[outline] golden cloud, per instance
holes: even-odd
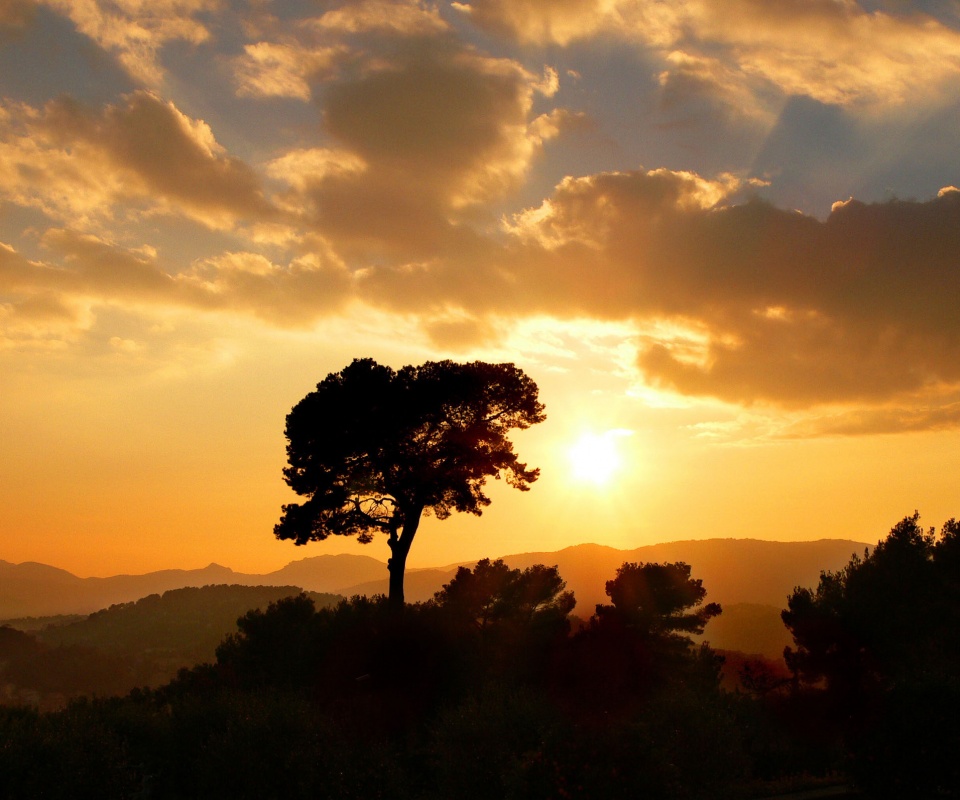
[[[556,75],[535,76],[511,60],[484,57],[466,49],[434,44],[366,64],[324,87],[323,124],[335,147],[297,150],[275,160],[267,169],[290,184],[294,193],[283,198],[286,207],[306,209],[316,230],[347,254],[417,260],[471,248],[478,239],[469,224],[487,203],[499,200],[519,186],[544,142],[558,134],[576,118],[560,110],[534,117],[532,112],[534,97],[554,90]]]
[[[352,34],[376,31],[407,36],[431,35],[447,31],[449,27],[442,19],[436,7],[417,0],[359,0],[359,2],[341,2],[314,20],[309,21],[305,26],[310,29]]]
[[[63,96],[38,110],[22,104],[6,107],[0,118],[0,190],[14,203],[38,208],[52,218],[76,226],[92,225],[122,213],[181,213],[212,228],[232,228],[241,221],[279,221],[278,211],[266,200],[256,175],[246,164],[226,154],[205,122],[188,118],[172,104],[144,90],[128,95],[120,104],[91,109]]]
[[[670,322],[683,333],[639,336],[638,365],[651,385],[690,396],[710,396],[738,404],[769,403],[792,408],[853,401],[879,403],[903,395],[960,385],[960,320],[953,305],[960,289],[955,253],[960,252],[960,192],[947,192],[925,203],[900,201],[869,205],[853,201],[838,207],[825,222],[757,202],[729,207],[718,204],[729,184],[658,169],[651,172],[613,173],[564,181],[541,208],[516,217],[514,242],[505,249],[469,252],[462,257],[422,264],[418,269],[382,267],[362,275],[361,295],[393,309],[431,313],[449,306],[469,314],[548,315],[569,319],[583,317],[630,321],[643,329]]]
[[[691,61],[710,59],[723,63],[710,71],[726,73],[721,85],[726,94],[752,90],[751,84],[762,81],[777,87],[784,95],[803,94],[825,103],[898,104],[908,97],[927,94],[960,73],[960,34],[922,13],[898,14],[867,11],[852,0],[733,0],[720,4],[707,0],[685,0],[669,3],[647,0],[476,0],[468,4],[455,4],[480,27],[523,42],[564,45],[601,36],[631,40],[669,55],[662,80],[679,71],[689,75]],[[733,76],[741,88],[733,90]]]
[[[30,262],[7,246],[0,247],[0,296],[6,298],[5,317],[45,321],[54,316],[59,323],[77,318],[73,310],[81,306],[87,309],[114,305],[192,308],[210,312],[233,312],[253,315],[281,327],[303,326],[344,307],[352,293],[352,277],[341,263],[315,255],[304,255],[281,267],[257,253],[231,252],[196,262],[190,269],[176,274],[152,252],[125,248],[96,236],[63,229],[51,229],[42,236],[42,243],[61,263]],[[89,327],[89,319],[83,319],[83,327]]]
[[[563,45],[601,35],[640,35],[645,42],[663,46],[676,40],[687,15],[683,3],[665,3],[631,0],[474,0],[468,3],[456,3],[452,5],[466,15],[480,27],[524,42],[540,45],[556,44]]]
[[[401,41],[408,37],[420,37],[427,41],[444,37],[450,28],[441,18],[436,8],[414,0],[362,0],[336,4],[320,15],[299,20],[295,24],[283,26],[273,17],[268,28],[272,40],[259,37],[265,32],[260,25],[250,32],[260,40],[244,46],[244,54],[233,59],[234,77],[240,95],[259,97],[286,97],[307,101],[312,97],[315,87],[335,78],[340,67],[364,58],[364,38],[375,37],[386,43]]]
[[[12,330],[61,330],[90,323],[80,312],[114,304],[164,306],[253,315],[274,326],[305,326],[357,302],[422,320],[426,334],[445,346],[462,348],[493,340],[506,319],[606,320],[633,327],[637,349],[636,364],[649,386],[687,396],[712,397],[740,405],[758,403],[790,408],[837,407],[856,402],[876,411],[859,420],[840,414],[807,431],[834,433],[953,424],[952,404],[960,386],[960,321],[954,309],[960,286],[955,254],[960,251],[960,191],[944,191],[928,202],[842,203],[823,221],[754,201],[740,206],[723,205],[737,181],[662,170],[599,174],[563,181],[540,208],[517,216],[502,240],[438,219],[431,230],[423,222],[438,206],[383,194],[382,180],[365,187],[381,206],[346,208],[357,213],[357,238],[363,220],[394,247],[379,264],[352,270],[340,257],[347,247],[314,237],[305,253],[282,264],[257,252],[227,251],[177,271],[149,248],[128,249],[96,236],[60,229],[48,231],[41,240],[55,259],[31,263],[8,246],[0,247],[0,286],[5,324]],[[396,255],[402,249],[422,248],[432,256],[417,260]],[[303,153],[304,162],[328,163],[335,153]],[[362,198],[351,172],[344,197]],[[327,184],[338,179],[320,179],[326,201],[336,196]],[[344,237],[348,222],[336,219],[338,236]]]
[[[145,86],[156,87],[162,83],[164,73],[157,57],[163,46],[172,41],[185,41],[194,45],[206,41],[210,34],[204,24],[197,19],[200,14],[217,10],[221,5],[221,0],[151,0],[147,4],[140,0],[38,0],[74,22],[78,31],[91,39],[105,50],[116,55],[119,62],[131,77]]]
[[[265,97],[286,97],[308,101],[311,96],[311,82],[331,75],[344,51],[335,47],[307,47],[294,42],[288,43],[262,41],[244,46],[244,55],[233,59],[234,73],[238,94],[242,96]]]

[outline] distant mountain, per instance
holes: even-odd
[[[847,540],[822,540],[811,542],[777,542],[747,539],[711,539],[670,542],[626,550],[593,544],[582,544],[551,552],[537,552],[502,556],[503,560],[512,568],[524,569],[535,564],[555,565],[577,598],[576,614],[589,617],[598,603],[610,602],[604,591],[606,582],[614,578],[618,567],[625,562],[684,562],[692,566],[692,577],[702,579],[709,600],[727,604],[755,604],[783,609],[788,596],[796,586],[816,587],[821,570],[836,570],[844,567],[854,553],[862,554],[866,544]],[[410,603],[427,600],[455,575],[458,564],[442,568],[408,571],[405,583],[405,596]],[[388,593],[388,579],[381,577],[373,582],[336,589],[342,595]],[[465,566],[473,566],[476,562],[465,562]]]
[[[865,544],[847,540],[823,540],[812,542],[776,542],[747,539],[714,539],[671,542],[627,550],[585,543],[553,552],[536,552],[503,556],[505,562],[513,568],[525,568],[538,563],[557,567],[578,600],[577,614],[590,617],[596,604],[607,600],[603,588],[624,561],[668,562],[683,561],[691,565],[694,577],[702,579],[710,600],[726,604],[749,603],[783,608],[790,592],[797,586],[815,586],[821,570],[837,570],[845,565],[853,553],[863,553]],[[0,560],[0,619],[61,614],[88,614],[118,603],[126,603],[173,589],[220,584],[276,586],[296,586],[311,591],[345,595],[388,593],[386,563],[371,557],[355,555],[322,555],[296,561],[279,570],[263,575],[241,574],[214,563],[201,570],[167,570],[139,575],[122,575],[104,578],[80,578],[65,571],[37,563],[13,564]],[[453,577],[459,564],[432,569],[408,569],[405,588],[408,601],[414,602],[428,599]],[[463,562],[471,568],[475,562]]]
[[[406,602],[421,602],[431,599],[434,595],[438,591],[453,578],[457,570],[455,566],[441,569],[407,569],[404,581],[404,594]],[[378,575],[377,579],[338,589],[338,593],[348,597],[359,595],[371,596],[379,594],[389,594],[389,578],[383,579]],[[476,562],[466,562],[466,566],[473,567]]]
[[[194,587],[217,584],[257,585],[264,583],[253,576],[243,576],[215,563],[198,570],[165,570],[139,575],[120,575],[103,578],[80,578],[63,570],[31,562],[16,565],[0,560],[0,619],[65,614],[88,614],[115,604],[133,601],[148,595],[190,586]]]
[[[0,617],[45,616],[60,613],[63,608],[72,608],[74,597],[85,594],[83,580],[64,570],[33,562],[14,564],[0,560]],[[65,607],[63,602],[64,597],[71,598]],[[89,612],[99,607],[90,607]]]
[[[333,593],[343,585],[368,581],[386,573],[386,563],[366,556],[342,555],[325,555],[290,563],[280,570],[263,575],[238,573],[227,567],[213,563],[202,569],[190,570],[170,569],[138,575],[119,575],[108,577],[80,578],[64,570],[28,561],[19,565],[0,560],[0,620],[29,617],[45,617],[62,614],[89,614],[116,604],[128,603],[153,594],[159,594],[175,589],[213,585],[273,586],[295,586],[312,592]]]
[[[386,572],[385,562],[363,555],[338,554],[340,555],[322,555],[291,562],[281,569],[259,577],[273,585],[275,583],[300,586],[308,591],[344,593],[342,587],[374,581],[381,578]]]

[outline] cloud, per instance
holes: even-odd
[[[449,30],[449,26],[442,20],[437,7],[418,0],[360,0],[360,1],[334,3],[332,8],[318,17],[305,23],[307,29],[351,34],[373,32],[384,32],[406,36],[428,36]]]
[[[244,46],[244,55],[233,60],[235,82],[239,96],[266,97],[284,97],[308,101],[311,96],[311,83],[332,74],[344,51],[335,47],[306,47],[294,42],[275,42],[264,41]]]
[[[314,229],[349,256],[414,260],[474,247],[479,240],[472,226],[488,205],[502,199],[521,185],[544,142],[557,136],[577,118],[561,110],[533,115],[534,98],[547,95],[555,88],[555,74],[533,75],[512,60],[486,57],[465,49],[438,42],[366,63],[326,85],[322,91],[323,128],[333,147],[295,150],[271,162],[270,175],[286,179],[291,191],[283,200],[288,208],[301,208],[311,218]]]
[[[685,394],[714,396],[737,403],[766,402],[788,406],[806,406],[827,402],[875,401],[960,381],[960,324],[949,300],[960,288],[954,254],[960,243],[960,201],[950,192],[928,203],[893,202],[869,206],[854,201],[836,209],[825,223],[760,204],[680,213],[613,255],[625,272],[632,267],[639,315],[660,315],[687,320],[708,336],[699,356],[674,352],[670,342],[649,343],[638,360],[649,380]]]
[[[10,36],[23,29],[34,19],[35,11],[35,4],[29,0],[6,0],[0,7],[0,42],[6,37]]]
[[[451,202],[465,203],[500,194],[524,175],[534,145],[528,133],[532,97],[539,81],[512,61],[476,56],[465,52],[420,54],[382,68],[373,67],[354,80],[341,82],[329,87],[324,94],[324,126],[337,141],[372,164],[446,194]]]
[[[436,6],[410,0],[335,3],[317,17],[279,21],[262,28],[270,35],[246,46],[244,55],[233,61],[239,93],[257,97],[279,96],[314,101],[321,112],[320,141],[307,142],[271,159],[267,173],[288,186],[276,199],[289,213],[304,212],[313,229],[350,258],[413,261],[476,246],[478,239],[472,227],[497,225],[487,209],[521,187],[545,143],[581,123],[582,115],[560,108],[534,108],[538,99],[554,97],[560,85],[556,70],[546,65],[538,75],[512,59],[489,56],[463,41],[440,16]]]
[[[0,300],[4,302],[5,316],[46,329],[51,318],[61,327],[72,320],[86,328],[97,307],[111,306],[197,309],[206,312],[240,313],[258,317],[278,327],[302,327],[343,308],[353,295],[351,276],[342,264],[319,255],[305,255],[294,259],[285,266],[277,265],[258,253],[230,252],[196,262],[189,269],[175,273],[150,249],[131,250],[93,235],[65,229],[49,229],[42,237],[43,246],[58,260],[51,262],[30,262],[7,245],[0,246]],[[81,321],[74,310],[82,306],[89,313]]]
[[[565,45],[602,36],[632,41],[668,54],[665,76],[687,69],[683,63],[708,58],[722,62],[729,77],[735,74],[743,88],[759,80],[787,95],[801,94],[831,104],[895,105],[932,91],[960,74],[960,34],[935,18],[915,11],[898,14],[866,10],[853,0],[733,0],[720,4],[703,0],[663,3],[652,0],[563,0],[475,0],[468,4],[457,4],[479,27],[526,43]]]
[[[146,3],[141,0],[38,0],[72,21],[79,32],[90,38],[106,51],[114,54],[130,76],[144,86],[158,87],[163,83],[164,71],[159,61],[159,51],[170,42],[183,41],[196,45],[206,41],[210,35],[208,28],[197,18],[220,9],[223,0],[152,0]]]
[[[353,283],[350,273],[342,264],[314,255],[307,255],[294,259],[284,267],[277,265],[257,253],[232,252],[198,262],[183,278],[193,289],[201,292],[202,302],[223,310],[252,314],[281,327],[299,327],[308,325],[321,317],[342,310],[353,295]]]
[[[629,0],[616,0],[609,2],[602,0],[475,0],[469,3],[452,4],[479,26],[500,35],[509,36],[522,42],[540,45],[557,44],[566,46],[573,42],[603,35],[640,35],[645,42],[666,46],[679,36],[679,30],[687,14],[684,3],[663,3]]]
[[[23,349],[38,350],[62,350],[75,331],[89,328],[92,320],[80,303],[72,302],[61,292],[56,290],[56,274],[40,265],[31,263],[7,244],[0,243],[0,350]]]
[[[752,129],[767,131],[775,123],[775,117],[764,95],[762,82],[745,76],[739,69],[719,58],[693,54],[677,50],[666,55],[664,67],[658,77],[660,88],[658,109],[668,120],[663,126],[674,130],[685,127],[696,128],[707,126],[714,130],[724,130],[732,133],[740,129],[748,136]]]
[[[960,385],[960,320],[953,305],[960,289],[955,253],[960,251],[960,192],[946,192],[930,202],[845,203],[824,222],[757,202],[725,207],[721,200],[736,182],[706,180],[692,174],[657,170],[605,174],[563,181],[542,207],[518,216],[512,225],[513,245],[493,255],[432,264],[415,271],[381,267],[363,276],[362,295],[395,308],[458,308],[472,314],[548,314],[563,318],[583,316],[631,321],[648,332],[638,337],[638,364],[649,384],[685,395],[717,398],[740,405],[758,403],[798,409],[833,403],[884,403],[892,398]]]
[[[9,247],[0,248],[0,293],[5,321],[15,330],[61,331],[89,326],[90,314],[110,305],[183,308],[250,315],[278,327],[304,327],[357,303],[421,320],[424,332],[439,346],[461,350],[493,344],[510,319],[605,320],[632,328],[638,369],[649,387],[690,397],[715,398],[734,405],[834,411],[809,414],[777,436],[826,435],[950,426],[960,384],[960,321],[953,306],[960,289],[955,253],[960,252],[960,192],[947,190],[927,202],[837,203],[825,222],[755,201],[735,206],[725,205],[739,184],[731,177],[709,180],[692,173],[659,169],[567,178],[542,205],[510,220],[504,242],[468,228],[437,227],[463,236],[459,250],[450,242],[431,243],[432,258],[417,262],[391,259],[353,271],[328,241],[305,238],[304,253],[281,265],[261,253],[234,251],[199,259],[185,269],[175,269],[149,248],[127,249],[96,236],[63,229],[50,230],[41,239],[54,261],[28,261]],[[298,156],[322,173],[365,171],[336,151],[305,151]],[[296,159],[290,154],[272,168],[295,171]]]
[[[256,173],[241,161],[228,155],[216,140],[209,126],[182,113],[175,105],[145,91],[137,91],[115,104],[91,109],[63,95],[40,109],[14,103],[0,110],[0,192],[16,204],[38,208],[53,219],[83,226],[133,212],[182,214],[212,228],[231,228],[243,221],[258,222],[278,221],[278,214],[264,196]]]
[[[232,60],[238,95],[257,97],[283,97],[309,101],[316,87],[334,79],[342,68],[363,59],[367,49],[378,52],[412,38],[428,41],[447,36],[449,28],[436,9],[416,0],[363,0],[359,2],[337,3],[318,16],[303,18],[285,26],[273,17],[269,26],[256,26],[249,31],[256,41],[245,45],[243,54]]]
[[[914,404],[844,409],[830,414],[812,415],[781,428],[774,434],[774,438],[783,439],[806,438],[828,436],[865,436],[908,432],[949,430],[960,427],[960,400],[954,395],[931,397],[924,396],[912,398]]]
[[[745,73],[761,75],[775,84],[786,94],[803,94],[825,103],[845,104],[858,103],[900,104],[915,92],[923,93],[960,73],[960,33],[920,14],[899,15],[865,11],[855,2],[780,0],[762,3],[757,0],[735,0],[733,8],[720,10],[705,3],[699,33],[706,39],[722,41],[736,48],[738,64]]]

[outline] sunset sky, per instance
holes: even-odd
[[[960,514],[960,102],[960,3],[955,0],[468,0],[464,2],[273,0],[0,0],[0,560],[50,563],[84,576],[221,564],[254,573],[323,553],[356,552],[387,560],[384,540],[365,546],[340,537],[300,548],[272,537],[282,504],[297,499],[282,481],[284,415],[327,374],[364,355],[395,367],[437,359],[513,361],[538,382],[548,421],[514,437],[521,459],[543,470],[529,494],[496,485],[484,516],[424,522],[408,565],[429,566],[592,541],[626,549],[667,540],[716,537],[876,540],[915,508],[930,525]],[[606,451],[592,471],[582,466],[596,447]]]

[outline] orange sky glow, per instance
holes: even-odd
[[[439,359],[513,361],[538,383],[548,420],[513,437],[521,459],[543,472],[528,494],[494,485],[484,516],[424,521],[408,563],[412,568],[594,542],[627,549],[668,540],[726,537],[876,540],[915,508],[931,526],[957,515],[960,423],[960,9],[946,1],[734,0],[721,5],[693,0],[476,0],[472,2],[253,0],[11,0],[0,4],[0,560],[45,562],[85,576],[219,564],[262,573],[312,555],[354,551],[386,560],[388,547],[336,538],[299,549],[272,536],[282,505],[296,499],[283,482],[285,414],[328,373],[367,355],[393,367]]]

